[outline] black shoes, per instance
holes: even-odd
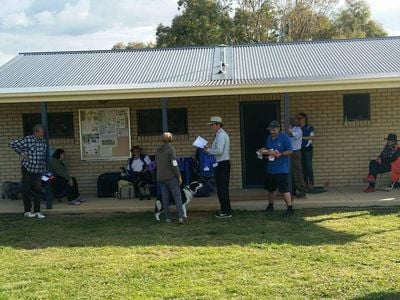
[[[289,217],[293,215],[294,215],[294,209],[292,208],[287,208],[287,209],[283,215],[284,218]]]
[[[215,216],[218,218],[230,218],[232,217],[231,213],[228,213],[220,211],[216,211]]]
[[[268,212],[273,212],[274,209],[273,204],[268,204],[268,205],[265,211]]]
[[[292,207],[288,207],[284,214],[283,213],[283,217],[289,217],[293,215],[294,213],[294,209]],[[273,204],[268,204],[268,205],[265,211],[268,213],[270,213],[274,211],[274,209]]]

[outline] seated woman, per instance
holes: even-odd
[[[70,176],[66,165],[64,161],[65,159],[65,151],[62,149],[57,149],[53,154],[49,162],[49,170],[56,176],[52,182],[53,187],[55,194],[59,194],[65,191],[68,199],[68,203],[72,205],[78,205],[85,201],[80,195],[77,181],[75,177]]]
[[[369,164],[369,172],[368,176],[363,180],[369,183],[369,186],[363,191],[368,193],[371,192],[375,192],[375,183],[378,173],[385,173],[391,171],[391,163],[395,161],[400,155],[400,150],[397,146],[397,142],[398,142],[396,134],[390,133],[387,138],[386,137],[387,142],[384,148],[379,156],[375,160],[371,160]]]
[[[151,162],[151,160],[149,156],[141,153],[142,149],[140,146],[136,145],[131,149],[132,157],[128,161],[127,169],[127,173],[128,177],[124,179],[132,182],[134,186],[135,195],[141,199],[139,200],[144,200],[144,195],[140,191],[140,184],[148,184],[152,182],[151,174],[148,167]]]

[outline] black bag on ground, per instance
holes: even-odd
[[[120,178],[120,173],[118,172],[107,172],[109,173],[104,173],[99,176],[97,180],[97,197],[99,198],[110,197],[114,197],[116,192],[118,191],[118,182]]]

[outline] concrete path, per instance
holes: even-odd
[[[294,199],[294,209],[311,208],[352,207],[367,207],[376,206],[389,207],[400,206],[400,190],[386,191],[380,191],[373,193],[366,193],[362,192],[362,186],[352,186],[350,187],[330,188],[327,192],[316,194],[307,194],[307,198],[303,199]],[[43,208],[44,214],[56,214],[116,212],[145,212],[154,210],[154,198],[150,200],[125,199],[86,197],[87,201],[78,206],[69,205],[65,202],[60,203],[58,202],[53,203],[53,209],[49,210]],[[233,209],[248,210],[263,210],[266,206],[266,191],[262,189],[238,189],[236,190],[231,190],[231,204]],[[219,208],[217,197],[214,193],[212,196],[204,198],[194,198],[188,207],[188,211],[212,211]],[[0,213],[23,213],[23,208],[22,200],[16,200],[0,199]],[[282,199],[278,195],[275,206],[277,210],[286,208]]]

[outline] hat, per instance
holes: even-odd
[[[397,139],[397,135],[392,133],[390,133],[389,135],[388,133],[388,137],[384,140],[392,141],[396,141],[395,142],[399,141]]]
[[[213,124],[218,123],[222,124],[222,118],[218,116],[213,116],[210,118],[210,122],[206,124],[209,125]]]
[[[134,152],[136,150],[140,151],[143,149],[138,145],[136,145],[131,148],[131,152]]]
[[[278,121],[274,120],[270,122],[268,126],[268,129],[279,128],[280,128],[280,125]]]

